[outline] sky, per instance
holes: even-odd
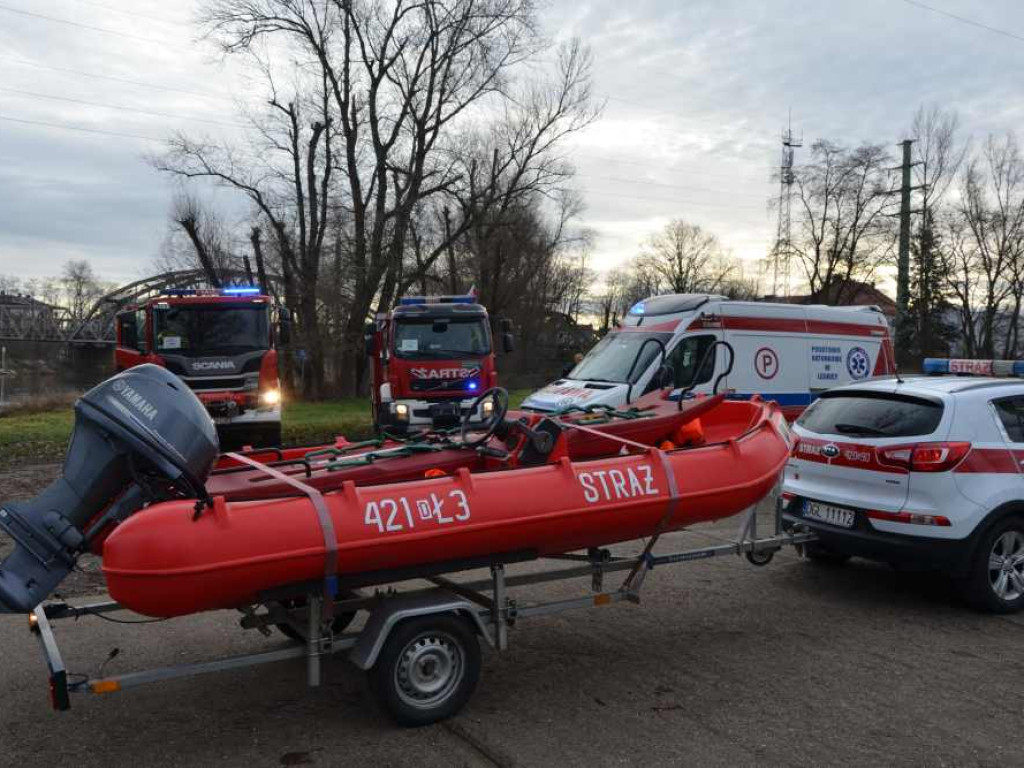
[[[540,11],[544,30],[555,43],[578,36],[594,56],[594,92],[605,104],[602,116],[568,145],[586,207],[579,223],[595,232],[591,266],[604,271],[637,254],[644,240],[675,217],[709,228],[753,273],[775,238],[775,215],[767,203],[778,191],[771,175],[780,161],[780,134],[789,121],[806,146],[796,151],[798,164],[814,139],[893,144],[904,138],[913,113],[920,104],[935,103],[958,110],[966,133],[975,139],[1022,124],[1021,74],[1024,63],[1024,3],[1015,0],[700,0],[550,0]],[[149,273],[166,235],[174,185],[145,161],[174,130],[210,137],[239,137],[237,106],[246,93],[244,73],[198,37],[193,0],[0,0],[0,273],[30,278],[56,275],[68,259],[87,259],[105,281],[128,282]],[[228,192],[215,195],[229,217],[242,215],[244,204]]]

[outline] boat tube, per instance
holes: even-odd
[[[158,618],[257,604],[292,587],[320,583],[329,594],[357,584],[386,583],[400,572],[460,562],[534,558],[639,538],[738,513],[770,493],[789,453],[789,431],[774,403],[729,400],[723,395],[672,401],[667,390],[648,394],[628,411],[592,409],[553,416],[509,412],[506,392],[495,389],[480,396],[495,399],[495,416],[482,426],[464,424],[461,431],[355,443],[340,439],[330,446],[217,455],[216,432],[196,396],[159,368],[140,365],[98,386],[76,404],[76,427],[62,478],[33,501],[4,506],[0,525],[19,542],[16,550],[0,567],[0,603],[6,611],[28,611],[48,595],[86,548],[101,554],[110,596],[127,609]]]

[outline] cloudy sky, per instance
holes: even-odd
[[[550,0],[542,16],[553,39],[577,36],[590,45],[595,58],[595,92],[607,103],[602,119],[573,140],[572,151],[587,206],[583,222],[597,233],[593,264],[601,270],[635,254],[641,241],[671,218],[682,217],[713,230],[734,253],[753,262],[769,249],[776,225],[766,202],[777,191],[769,178],[779,159],[779,136],[791,109],[793,128],[808,143],[822,137],[848,142],[898,142],[918,104],[935,102],[958,109],[967,132],[976,138],[1023,123],[1024,4],[1017,0],[717,0]],[[189,23],[195,4],[190,0],[0,0],[0,273],[28,277],[54,275],[66,259],[86,257],[106,280],[128,281],[146,274],[166,235],[172,186],[143,161],[172,130],[183,129],[198,135],[227,136],[237,133],[236,95],[246,92],[239,72],[216,59]],[[225,192],[218,197],[228,210],[241,210]]]

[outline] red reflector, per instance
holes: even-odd
[[[943,527],[947,527],[951,526],[949,519],[944,516],[935,516],[903,512],[893,513],[874,510],[870,510],[866,512],[868,518],[908,524],[929,525]]]

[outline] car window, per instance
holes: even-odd
[[[1024,397],[999,399],[993,403],[1009,439],[1011,442],[1020,443],[1024,442]]]
[[[906,395],[854,391],[823,395],[800,417],[796,424],[810,431],[821,434],[830,434],[861,438],[883,438],[927,435],[933,433],[941,421],[943,410],[941,403]]]
[[[668,357],[667,364],[673,368],[674,374],[674,384],[675,388],[705,383],[711,379],[715,368],[715,356],[710,354],[700,371],[698,369],[705,357],[710,346],[714,343],[715,339],[714,335],[703,335],[684,338],[677,344]]]

